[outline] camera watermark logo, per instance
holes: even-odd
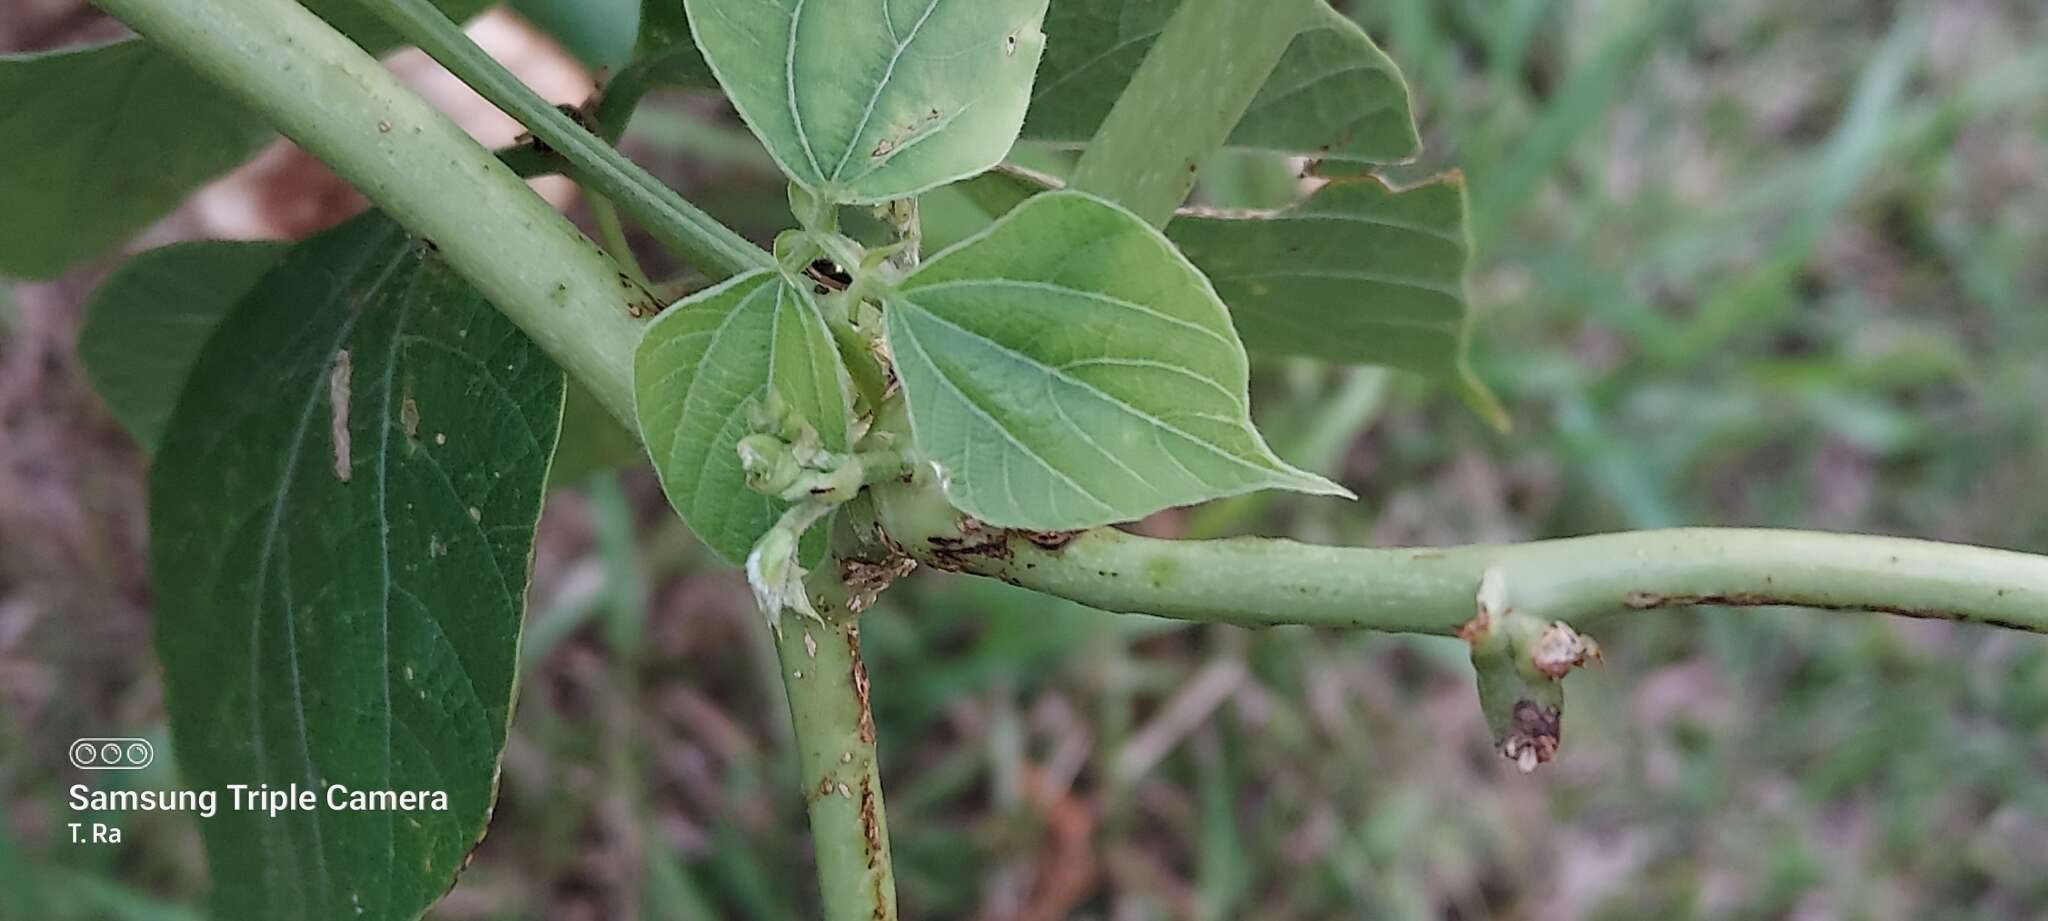
[[[148,740],[139,738],[82,738],[74,741],[69,748],[69,760],[73,767],[85,770],[138,770],[148,767],[155,759],[154,747]]]

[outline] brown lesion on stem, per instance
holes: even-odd
[[[870,679],[861,653],[858,624],[850,622],[840,626],[848,646],[851,663],[851,679],[858,711],[857,733],[861,744],[872,748],[876,740],[876,729],[873,717],[870,693]]]
[[[916,561],[908,556],[898,556],[879,562],[849,558],[841,561],[841,577],[849,592],[847,607],[850,613],[859,614],[872,605],[879,595],[897,580],[907,575],[917,567]]]
[[[876,921],[887,921],[894,918],[893,895],[888,887],[886,868],[887,856],[881,816],[874,788],[873,771],[864,772],[860,782],[859,801],[859,821],[863,831],[868,875],[871,916]]]
[[[1553,760],[1561,744],[1562,726],[1562,707],[1542,705],[1531,699],[1522,699],[1515,702],[1511,712],[1509,733],[1498,743],[1503,756],[1512,761],[1525,773],[1532,771],[1536,766]]]
[[[1832,603],[1762,592],[1739,592],[1695,594],[1630,591],[1623,596],[1622,605],[1629,610],[1644,611],[1672,607],[1701,606],[1746,607],[1801,607],[1823,611],[1870,612],[1913,618],[1978,623],[2010,630],[2040,634],[2048,633],[2048,628],[1991,617],[1977,617],[1952,609],[1863,603],[1855,604]]]
[[[955,533],[926,537],[926,543],[931,565],[945,572],[976,572],[992,564],[1006,563],[1015,556],[1010,543],[1011,533],[1003,529],[991,527],[969,516],[961,515]]]
[[[1057,554],[1085,532],[1078,530],[1052,531],[993,527],[970,516],[960,515],[955,533],[926,537],[926,547],[932,567],[949,572],[969,572],[1003,577],[1002,565],[1014,561],[1019,541],[1039,551]]]
[[[1542,632],[1529,652],[1530,663],[1539,672],[1552,679],[1561,679],[1571,671],[1602,659],[1602,653],[1597,643],[1561,621],[1552,624]]]
[[[624,273],[616,273],[616,277],[625,293],[624,298],[627,315],[635,319],[644,319],[653,317],[663,310],[664,304],[658,296],[646,286]]]
[[[1483,575],[1476,599],[1476,615],[1456,632],[1469,645],[1478,680],[1479,699],[1502,755],[1526,772],[1554,759],[1562,741],[1563,678],[1573,670],[1601,659],[1598,644],[1561,621],[1546,622],[1513,606],[1505,572],[1491,567]]]

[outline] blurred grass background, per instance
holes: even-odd
[[[1480,332],[1473,360],[1514,414],[1513,434],[1490,432],[1445,393],[1411,378],[1283,361],[1258,368],[1254,404],[1280,452],[1344,480],[1359,504],[1258,497],[1150,519],[1147,530],[1189,536],[1254,532],[1383,545],[1507,540],[1682,523],[1799,526],[1923,536],[2048,551],[2048,14],[2025,1],[1377,0],[1350,6],[1410,76],[1430,150],[1403,180],[1460,167],[1472,180]],[[996,584],[923,573],[888,594],[865,628],[905,917],[1000,919],[2026,919],[2048,914],[2048,642],[1940,623],[1776,610],[1616,617],[1594,625],[1608,664],[1574,678],[1562,759],[1526,778],[1491,751],[1456,641],[1196,627],[1099,614]],[[805,832],[773,658],[737,575],[718,566],[671,517],[644,470],[594,476],[552,499],[541,539],[521,698],[492,831],[436,919],[789,918],[815,914]],[[120,847],[66,844],[64,743],[79,735],[148,734],[166,751],[143,575],[141,462],[86,390],[67,348],[91,272],[50,285],[0,288],[0,851],[0,919],[191,919],[205,884],[196,831],[184,816],[127,815]],[[634,125],[629,149],[696,200],[757,235],[785,223],[779,183],[731,115],[701,99],[661,98]],[[1271,206],[1295,191],[1288,163],[1222,154],[1203,171],[1205,201]],[[135,785],[174,785],[164,758]],[[934,234],[963,216],[935,198]],[[1059,153],[1024,149],[1019,158],[1057,168]]]

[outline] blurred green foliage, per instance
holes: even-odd
[[[1502,437],[1420,379],[1285,360],[1257,368],[1254,407],[1282,456],[1344,480],[1360,503],[1252,496],[1150,523],[1176,534],[1281,533],[1327,541],[1415,544],[1518,539],[1677,523],[1775,525],[1911,534],[2048,552],[2048,446],[2041,407],[2048,385],[2048,17],[2021,0],[1772,3],[1765,0],[1386,0],[1351,6],[1413,84],[1428,150],[1399,180],[1459,167],[1470,177],[1481,255],[1474,365],[1515,417]],[[1525,778],[1490,751],[1462,649],[1452,640],[1205,628],[1104,615],[995,584],[921,573],[886,596],[863,630],[881,731],[903,906],[910,917],[1183,919],[1691,918],[1997,919],[2048,915],[2048,646],[2035,638],[1935,624],[1778,610],[1681,612],[1595,624],[1608,665],[1577,677],[1562,760]],[[638,472],[598,478],[551,510],[526,646],[528,668],[492,832],[438,918],[790,918],[815,911],[781,692],[742,583],[689,538]],[[118,851],[64,846],[57,745],[0,715],[0,789],[37,834],[0,842],[0,915],[44,918],[167,917],[106,907],[144,894],[182,904],[201,886],[176,820],[152,821]],[[628,148],[693,199],[757,238],[788,225],[779,182],[726,110],[675,95],[636,118]],[[1203,202],[1270,208],[1296,194],[1289,163],[1230,153],[1203,169]],[[942,193],[926,203],[933,245],[966,232],[974,210]],[[1067,155],[1026,146],[1018,160],[1057,172]],[[57,717],[58,728],[105,729],[90,712]],[[51,654],[68,675],[94,667]]]

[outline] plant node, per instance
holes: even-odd
[[[1476,599],[1476,614],[1456,634],[1469,644],[1477,677],[1480,702],[1501,753],[1526,773],[1554,758],[1562,739],[1563,677],[1572,670],[1600,659],[1599,645],[1561,621],[1547,622],[1513,607],[1505,571],[1492,566],[1483,573]]]

